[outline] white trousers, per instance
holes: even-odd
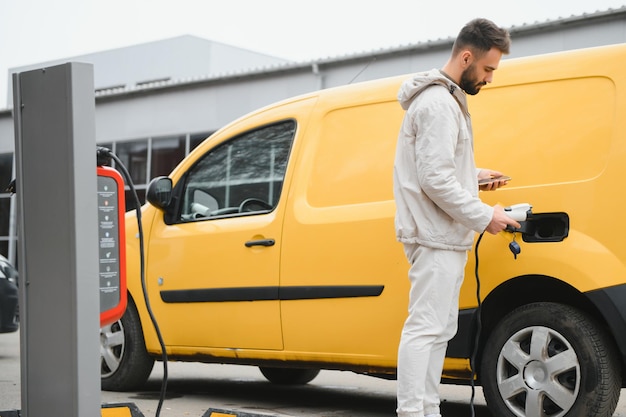
[[[457,332],[458,323],[459,293],[467,260],[467,252],[429,248],[416,244],[404,244],[404,249],[411,266],[409,272],[410,287],[408,316],[404,325],[398,350],[397,389],[397,417],[423,417],[427,415],[438,416],[440,402],[438,390],[448,342]]]

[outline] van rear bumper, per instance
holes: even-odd
[[[622,362],[626,364],[626,284],[619,285],[595,290],[585,293],[587,297],[601,314],[607,324],[616,343],[622,358]]]

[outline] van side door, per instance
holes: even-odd
[[[222,142],[199,157],[175,185],[173,193],[174,207],[163,216],[156,216],[152,226],[148,252],[147,273],[153,307],[169,347],[283,349],[278,296],[280,247],[284,206],[280,199],[288,159],[296,128],[293,119],[248,131]]]
[[[298,160],[299,176],[292,184],[289,197],[293,201],[286,212],[281,263],[281,309],[285,350],[319,355],[315,360],[352,362],[359,365],[373,364],[394,367],[402,324],[406,316],[407,272],[408,265],[400,244],[395,240],[394,223],[395,208],[392,179],[395,148],[403,111],[395,99],[396,86],[377,94],[368,90],[368,94],[320,100],[316,109],[315,131],[308,131],[309,136],[298,153],[304,157]]]

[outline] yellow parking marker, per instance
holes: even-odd
[[[120,404],[103,404],[101,407],[101,417],[144,417],[135,404],[131,403],[122,403]],[[6,411],[0,411],[0,417],[20,417],[20,410],[8,410]]]
[[[138,409],[135,404],[131,403],[119,403],[117,404],[103,404],[101,410],[101,417],[145,417]]]
[[[105,408],[101,410],[101,417],[132,417],[132,415],[129,408],[125,407],[119,408],[121,407],[118,407],[114,408]]]

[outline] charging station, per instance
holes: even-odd
[[[13,75],[19,267],[20,273],[21,411],[20,415],[26,417],[62,416],[71,417],[128,415],[136,416],[138,412],[130,407],[100,406],[99,333],[100,324],[117,320],[123,313],[126,303],[123,227],[123,183],[115,171],[103,167],[96,169],[95,108],[93,66],[89,64],[70,63],[21,73]]]
[[[15,74],[13,78],[16,155],[19,269],[21,277],[20,290],[22,414],[28,417],[56,415],[69,417],[94,416],[100,412],[98,313],[97,225],[95,158],[95,103],[93,93],[93,69],[90,65],[74,63]]]
[[[100,319],[100,327],[110,324],[120,319],[124,313],[127,302],[125,248],[125,224],[124,219],[125,211],[124,184],[121,175],[115,170],[109,167],[98,165],[97,170],[98,222],[99,269]]]

